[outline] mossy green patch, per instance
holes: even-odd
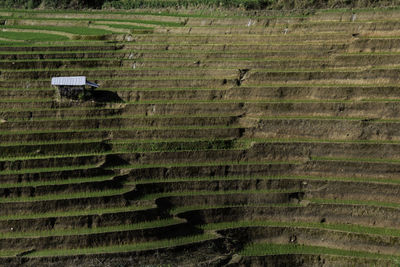
[[[28,32],[20,32],[4,31],[0,31],[0,38],[4,38],[16,40],[21,40],[29,42],[34,42],[55,41],[64,41],[69,40],[69,38],[65,36],[53,34],[44,33]]]

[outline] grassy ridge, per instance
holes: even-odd
[[[148,242],[139,243],[131,244],[122,244],[117,246],[97,247],[90,248],[68,249],[50,250],[46,250],[36,251],[29,254],[28,257],[60,256],[75,255],[95,254],[104,253],[112,253],[125,252],[147,250],[154,249],[158,249],[189,244],[213,239],[217,237],[210,234],[201,234],[203,235],[188,236],[179,238]]]
[[[291,190],[279,189],[274,190],[272,189],[270,190],[244,190],[212,191],[181,191],[169,192],[150,194],[145,195],[140,197],[139,199],[142,200],[150,200],[159,198],[164,197],[168,197],[191,196],[204,196],[211,195],[209,196],[222,195],[227,195],[246,194],[253,195],[260,194],[264,194],[287,193],[292,193],[300,191],[298,190]]]
[[[97,35],[110,34],[113,32],[107,30],[92,28],[84,27],[72,26],[74,27],[62,26],[50,26],[48,25],[44,26],[40,25],[36,26],[24,25],[6,25],[8,26],[4,26],[0,27],[0,28],[5,29],[28,29],[41,30],[56,31],[63,32],[80,35]]]
[[[293,244],[269,244],[257,243],[246,246],[240,253],[241,255],[248,256],[280,255],[287,254],[302,254],[325,255],[334,255],[352,257],[368,258],[379,259],[386,259],[395,261],[399,261],[399,256],[390,255],[386,254],[374,253],[364,252],[366,251],[347,250],[331,248],[314,246],[310,246]]]
[[[13,39],[14,40],[30,42],[38,42],[59,41],[65,41],[69,40],[69,38],[65,36],[53,34],[32,32],[24,32],[0,31],[0,38],[5,38],[11,40],[8,42],[3,42],[3,45],[7,45],[11,43]]]
[[[5,188],[20,187],[18,188],[27,187],[34,187],[47,186],[60,185],[77,184],[93,182],[109,181],[108,180],[112,179],[112,176],[97,176],[95,177],[75,178],[71,178],[63,180],[54,180],[48,181],[30,182],[22,183],[8,184],[4,183],[0,184],[0,188]]]
[[[347,182],[370,183],[386,183],[399,184],[400,180],[395,178],[392,179],[388,178],[366,178],[344,177],[337,177],[315,176],[295,176],[291,175],[273,176],[257,176],[227,176],[199,177],[183,177],[163,179],[138,179],[133,182],[128,184],[142,184],[149,183],[172,182],[180,182],[191,181],[195,182],[208,181],[224,181],[247,180],[285,180],[324,181],[340,181]]]
[[[73,170],[82,170],[91,168],[95,168],[98,166],[96,165],[78,165],[74,166],[68,166],[58,167],[38,168],[30,169],[10,170],[4,170],[0,171],[0,175],[7,175],[26,174],[31,174],[45,172],[55,172]]]
[[[392,236],[400,237],[400,229],[389,228],[373,227],[363,226],[359,225],[345,224],[332,224],[322,223],[300,222],[293,222],[271,221],[237,221],[233,222],[228,222],[202,225],[201,228],[205,230],[218,230],[230,228],[249,227],[289,227],[310,228],[314,228],[340,231],[356,233]]]
[[[18,214],[6,215],[0,216],[0,221],[16,220],[20,220],[39,219],[57,217],[57,218],[68,217],[80,216],[93,215],[100,215],[116,213],[127,213],[135,211],[145,210],[155,208],[151,206],[138,206],[137,205],[133,206],[119,207],[103,208],[99,209],[99,208],[88,207],[87,209],[72,210],[64,211],[51,212],[41,213],[36,213]]]
[[[79,192],[71,194],[51,194],[32,197],[16,197],[4,198],[0,198],[0,203],[7,203],[24,202],[47,201],[60,200],[71,199],[88,198],[92,198],[109,196],[122,195],[126,193],[131,191],[131,189],[123,188],[122,189],[118,189],[89,192]]]
[[[111,226],[100,227],[88,228],[60,229],[54,230],[36,231],[32,232],[18,232],[0,233],[0,238],[27,238],[40,237],[57,236],[80,235],[84,235],[104,233],[110,232],[131,231],[145,229],[163,227],[172,225],[182,223],[182,221],[175,219],[162,219],[154,221],[142,222],[134,224],[127,224]]]
[[[348,205],[364,205],[369,206],[384,207],[400,209],[400,203],[392,203],[376,201],[371,201],[353,200],[333,199],[319,199],[311,198],[313,199],[308,199],[311,203],[320,204],[327,204]]]
[[[259,207],[303,207],[299,204],[285,203],[274,203],[263,205],[255,204],[247,203],[249,204],[237,205],[219,205],[217,206],[213,205],[191,206],[174,207],[174,208],[170,210],[171,214],[175,215],[189,211],[200,210],[214,209],[235,208]],[[208,225],[204,225],[200,226],[202,229],[207,230],[212,230],[213,224],[206,224]],[[234,222],[231,223],[234,224]]]

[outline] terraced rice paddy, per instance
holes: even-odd
[[[352,13],[319,11],[309,16],[214,16],[136,12],[77,12],[17,11],[2,10],[0,14],[0,221],[0,265],[5,266],[147,266],[154,265],[261,266],[394,266],[400,263],[400,85],[400,35],[397,29],[400,12],[396,10],[357,11],[357,20],[351,21]],[[79,101],[57,98],[55,89],[49,85],[53,76],[85,76],[101,85],[91,100]]]

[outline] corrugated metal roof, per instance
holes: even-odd
[[[86,77],[84,76],[77,76],[73,77],[53,77],[50,84],[58,86],[64,85],[75,86],[81,86],[86,85]]]
[[[58,86],[64,86],[62,85],[71,86],[79,86],[88,85],[94,87],[100,87],[97,84],[89,81],[87,81],[85,76],[73,76],[69,77],[53,77],[51,81],[51,85]]]

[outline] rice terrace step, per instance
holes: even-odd
[[[231,1],[125,0],[76,1],[46,0],[22,1],[11,0],[0,3],[0,266],[398,266],[400,262],[400,39],[400,6],[394,1],[277,1],[245,0]]]

